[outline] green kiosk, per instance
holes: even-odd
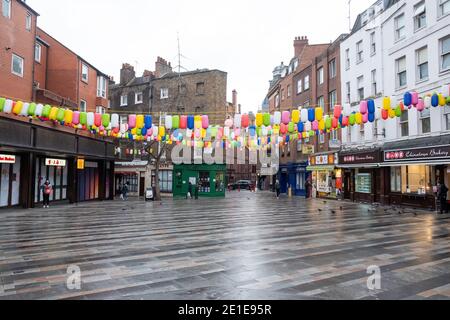
[[[199,197],[225,197],[226,185],[225,177],[226,171],[226,165],[207,165],[203,164],[201,165],[175,165],[173,173],[173,192],[174,198],[186,197],[189,187],[189,183],[191,183],[194,191],[196,185],[199,187]]]

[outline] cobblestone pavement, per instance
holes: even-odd
[[[138,201],[91,202],[78,205],[55,206],[49,209],[0,210],[0,299],[269,299],[450,299],[450,216],[411,209],[400,210],[333,201],[282,198],[277,201],[271,193],[234,192],[222,199],[180,200],[165,199],[162,203]],[[367,288],[367,268],[372,265],[381,267],[381,289],[372,291]],[[81,269],[81,290],[67,289],[68,269],[73,264]]]

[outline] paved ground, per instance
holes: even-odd
[[[433,213],[408,210],[401,212],[363,205],[322,200],[284,199],[277,201],[269,193],[255,194],[244,192],[230,194],[227,199],[183,200],[164,200],[164,204],[133,201],[125,203],[119,201],[56,207],[47,209],[0,211],[0,299],[450,299],[450,215],[438,216]],[[66,285],[68,265],[78,265],[81,269],[81,291],[69,291]],[[367,289],[367,268],[371,265],[381,266],[381,290],[371,291]]]

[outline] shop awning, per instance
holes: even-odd
[[[335,166],[329,165],[326,165],[322,166],[309,166],[307,167],[307,171],[333,171],[335,168]]]
[[[376,163],[378,164],[363,164],[343,165],[345,164],[341,165],[340,164],[336,167],[345,169],[347,168],[351,169],[352,168],[378,168],[383,164]]]

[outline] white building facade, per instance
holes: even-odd
[[[383,97],[390,96],[393,108],[402,101],[406,92],[418,92],[420,97],[432,93],[448,93],[450,81],[450,0],[380,0],[359,16],[352,33],[341,45],[341,61],[343,68],[341,74],[343,103],[350,103],[353,111],[359,111],[359,101],[373,99],[377,107],[381,108]],[[444,180],[448,186],[450,179],[450,151],[444,146],[450,144],[450,106],[430,108],[420,112],[413,107],[403,113],[401,118],[395,118],[342,129],[342,159],[347,160],[353,154],[360,154],[359,160],[369,153],[377,158],[366,157],[368,163],[340,163],[352,171],[347,180],[347,192],[356,200],[394,204],[409,204],[414,205],[421,202],[431,207],[436,185]]]

